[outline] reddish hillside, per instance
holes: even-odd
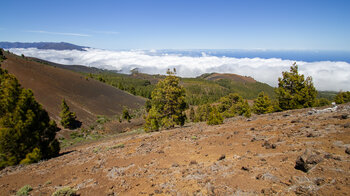
[[[9,167],[0,171],[0,195],[14,195],[23,185],[30,185],[34,189],[28,194],[33,195],[50,195],[57,190],[63,187],[70,187],[77,190],[80,195],[220,195],[350,195],[350,180],[349,176],[350,160],[350,104],[340,106],[334,111],[305,109],[262,115],[254,115],[249,121],[245,118],[237,117],[225,120],[225,124],[216,126],[208,126],[203,123],[189,124],[185,127],[151,133],[116,137],[68,149],[59,157],[26,166]],[[295,168],[296,164],[308,167],[307,173]],[[305,163],[299,160],[302,156]]]
[[[222,79],[226,79],[231,80],[242,83],[254,83],[257,81],[251,77],[238,75],[236,74],[230,74],[226,73],[222,74],[218,73],[213,73],[211,74],[207,74],[200,76],[204,79],[209,80],[214,80],[214,81]]]
[[[92,79],[87,79],[78,73],[32,61],[12,54],[7,54],[7,60],[2,63],[2,67],[8,70],[8,71],[16,76],[23,87],[32,89],[38,102],[41,103],[53,119],[59,120],[59,116],[61,100],[65,98],[72,111],[76,112],[78,119],[84,123],[90,123],[96,120],[95,119],[96,115],[105,115],[109,116],[121,113],[123,106],[126,106],[132,109],[137,108],[144,104],[145,100],[139,97],[134,96],[118,89]]]

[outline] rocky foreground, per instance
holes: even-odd
[[[18,189],[25,185],[32,185],[31,195],[50,195],[55,191],[63,187],[70,187],[77,190],[79,195],[216,195],[237,194],[242,195],[271,194],[292,195],[296,194],[307,195],[346,195],[350,193],[350,105],[342,105],[332,109],[318,110],[306,109],[256,116],[249,119],[238,117],[226,120],[225,124],[217,126],[208,126],[203,123],[199,123],[180,128],[153,133],[128,136],[102,141],[73,148],[56,158],[36,164],[6,168],[0,172],[0,195],[14,195]]]

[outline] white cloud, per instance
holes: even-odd
[[[76,33],[71,33],[57,32],[53,32],[38,30],[30,30],[25,32],[36,33],[47,34],[58,35],[73,36],[88,37],[91,35]]]
[[[85,65],[95,67],[121,70],[127,74],[130,69],[138,67],[141,72],[153,74],[164,74],[168,68],[176,67],[178,75],[185,77],[194,77],[204,73],[212,72],[227,73],[233,73],[252,77],[259,81],[267,83],[273,86],[277,86],[277,80],[281,75],[281,71],[288,71],[290,67],[294,62],[293,60],[284,60],[277,58],[264,59],[262,58],[242,58],[220,57],[205,55],[197,57],[162,54],[150,54],[145,51],[136,50],[124,51],[114,51],[88,48],[86,51],[68,50],[59,51],[57,50],[43,50],[31,48],[29,49],[11,49],[11,51],[17,54],[22,54],[35,57],[62,64],[68,64]],[[345,62],[332,62],[328,61],[310,62],[297,61],[300,72],[306,76],[312,76],[314,84],[318,90],[333,90],[337,91],[341,90],[346,91],[350,91],[350,64]]]

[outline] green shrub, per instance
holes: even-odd
[[[265,92],[261,92],[258,96],[259,97],[255,100],[254,101],[253,109],[254,113],[259,114],[264,114],[268,113],[273,112],[273,106],[268,96],[263,93]]]
[[[198,106],[198,107],[195,114],[195,122],[202,122],[207,121],[210,113],[212,109],[210,105],[211,104],[206,104],[204,105]]]
[[[125,107],[124,106],[122,113],[122,118],[128,121],[129,123],[131,119],[131,117],[127,108]]]
[[[236,93],[232,93],[222,98],[221,97],[218,107],[218,111],[223,114],[226,118],[235,116],[236,115],[243,115],[246,117],[250,117],[251,115],[251,110],[247,100],[244,100],[241,96]]]
[[[350,92],[348,91],[346,92],[340,92],[335,96],[334,100],[337,104],[341,104],[350,102]]]
[[[316,107],[320,107],[330,105],[331,103],[328,99],[324,98],[319,98],[321,99],[316,99],[313,106]]]
[[[117,144],[108,148],[108,150],[111,149],[123,148],[126,146],[122,143],[118,143],[120,144]]]
[[[208,125],[218,125],[223,123],[223,118],[222,116],[218,111],[216,107],[213,107],[209,115],[207,122]]]
[[[73,189],[69,187],[65,187],[63,188],[62,188],[56,191],[51,195],[53,196],[76,196],[76,190]]]
[[[96,123],[101,124],[105,124],[105,123],[110,121],[110,119],[105,116],[99,115],[97,117]]]
[[[26,196],[30,194],[28,193],[34,189],[30,186],[30,185],[26,185],[24,186],[17,191],[16,194],[18,196]]]
[[[41,160],[42,156],[40,150],[38,148],[34,148],[33,151],[33,152],[27,154],[25,159],[21,160],[20,163],[21,164],[29,164],[39,162],[37,161]]]

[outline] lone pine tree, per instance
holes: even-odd
[[[277,99],[278,97],[279,106],[282,110],[297,109],[309,107],[312,107],[316,98],[317,92],[313,84],[312,79],[310,76],[305,79],[304,76],[298,73],[298,67],[295,62],[291,67],[289,72],[282,72],[282,78],[278,78],[278,88],[276,89]]]
[[[77,122],[75,113],[70,111],[70,109],[65,100],[64,98],[62,101],[61,107],[61,111],[60,115],[61,119],[61,125],[65,128],[73,129],[77,126],[76,125]]]
[[[145,131],[155,131],[160,129],[158,128],[170,128],[176,125],[181,125],[185,124],[186,116],[184,112],[187,107],[185,100],[185,89],[179,85],[179,78],[175,76],[175,73],[168,70],[166,78],[158,82],[157,87],[153,90],[151,98],[151,108],[146,118]]]

